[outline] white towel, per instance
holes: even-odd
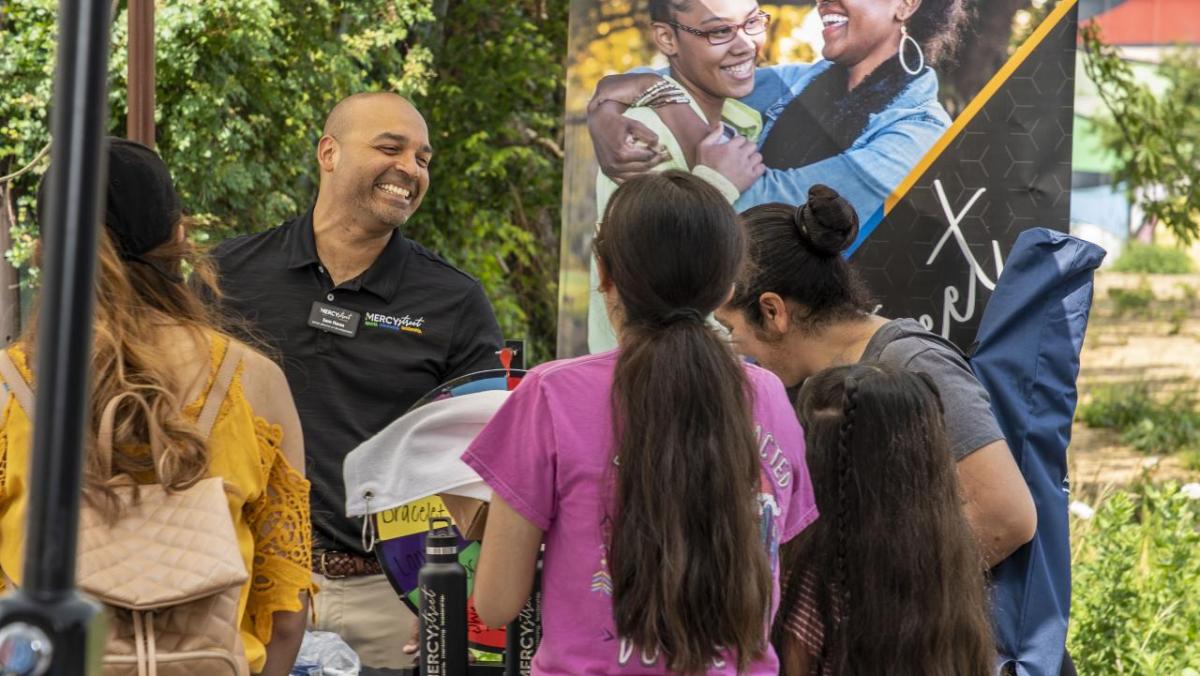
[[[459,459],[468,446],[507,398],[509,391],[480,391],[427,404],[407,413],[350,452],[344,461],[343,474],[346,491],[346,515],[353,517],[376,513],[440,493],[447,493],[488,501],[492,492],[473,469]]]

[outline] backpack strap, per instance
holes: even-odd
[[[237,367],[241,360],[242,346],[238,343],[231,340],[219,368],[205,403],[197,420],[197,427],[203,438],[207,438],[210,432]],[[102,462],[107,461],[109,467],[103,468],[107,473],[111,473],[112,443],[116,409],[122,399],[133,396],[132,392],[126,392],[111,399],[102,412],[97,441]],[[153,438],[150,446],[155,446]]]
[[[3,385],[5,389],[13,394],[28,418],[32,421],[34,414],[34,401],[33,392],[20,373],[7,350],[0,350],[0,378],[3,378]]]
[[[240,343],[234,340],[230,339],[223,359],[202,410],[197,420],[197,428],[203,437],[208,437],[237,368],[242,359],[242,347]]]

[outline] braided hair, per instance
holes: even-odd
[[[783,549],[784,571],[788,583],[772,637],[781,653],[790,638],[786,627],[789,616],[802,610],[814,610],[824,626],[824,641],[816,657],[820,670],[838,675],[915,674],[942,676],[983,676],[992,674],[994,651],[980,555],[960,506],[956,472],[936,389],[928,377],[873,362],[831,368],[810,378],[801,391],[798,412],[806,431],[808,461],[821,519]],[[816,580],[814,609],[802,609],[801,580]]]
[[[833,636],[841,638],[845,633],[839,630],[850,610],[852,601],[848,581],[848,558],[846,534],[850,526],[847,492],[853,467],[849,459],[851,438],[854,432],[855,415],[858,389],[857,381],[852,377],[847,377],[844,383],[842,419],[838,434],[838,450],[835,463],[838,480],[836,489],[837,501],[836,524],[837,533],[834,566],[834,588],[831,600],[835,604],[832,615],[834,619]],[[826,641],[824,659],[831,659],[830,648],[835,643]]]

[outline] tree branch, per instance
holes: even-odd
[[[47,156],[51,148],[51,143],[48,142],[34,158],[31,162],[15,172],[5,176],[0,177],[0,185],[12,181],[13,181],[34,169],[40,163],[43,158]]]

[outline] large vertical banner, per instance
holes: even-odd
[[[966,346],[971,340],[1007,253],[1021,230],[1039,226],[1065,231],[1068,226],[1077,0],[822,0],[757,4],[754,0],[571,0],[558,354],[562,358],[612,346],[602,305],[596,296],[590,244],[607,197],[615,187],[596,162],[621,144],[639,139],[614,137],[592,112],[595,135],[589,132],[588,104],[601,85],[600,98],[634,104],[623,112],[656,136],[662,161],[655,168],[693,169],[724,189],[739,212],[765,202],[803,203],[812,184],[829,184],[853,204],[864,227],[849,252],[889,317],[916,317],[929,328]],[[760,178],[698,170],[695,122],[682,115],[683,102],[704,125],[719,117],[726,137],[742,136],[758,144],[768,171]]]

